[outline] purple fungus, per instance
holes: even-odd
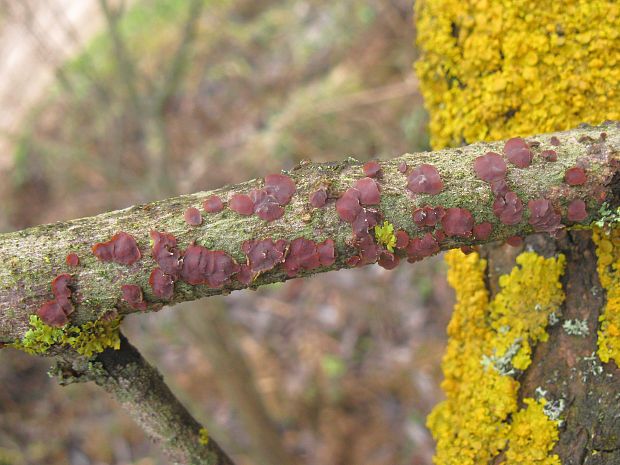
[[[239,267],[232,257],[222,251],[213,251],[197,245],[190,245],[184,253],[181,274],[182,279],[189,284],[194,285],[205,284],[212,288],[217,288],[227,283],[232,276],[238,271]]]
[[[251,271],[250,266],[246,264],[241,264],[239,270],[235,277],[239,282],[247,286],[251,284],[255,277],[255,274]]]
[[[543,150],[540,154],[541,157],[545,160],[550,162],[554,162],[558,160],[557,154],[555,150]]]
[[[79,264],[79,258],[77,254],[75,253],[71,253],[66,256],[66,260],[65,260],[67,265],[73,267],[77,267]]]
[[[520,138],[512,138],[505,142],[504,152],[511,163],[519,168],[527,168],[531,164],[533,155],[528,145],[524,139]]]
[[[361,260],[361,257],[357,255],[355,255],[350,257],[346,260],[346,264],[351,267],[354,267],[358,266]]]
[[[398,166],[398,171],[403,174],[405,174],[407,171],[408,167],[406,162],[401,162]]]
[[[322,242],[317,244],[317,250],[319,257],[320,265],[326,267],[333,265],[335,262],[335,242],[331,239],[327,239]]]
[[[585,172],[582,168],[578,167],[573,167],[566,170],[565,175],[565,181],[568,185],[573,186],[581,185],[585,183],[587,179]]]
[[[279,204],[279,205],[284,206],[288,204],[296,190],[295,182],[288,176],[281,174],[273,174],[265,177],[264,180],[265,181],[264,190],[270,195],[274,196]]]
[[[380,218],[378,213],[370,209],[362,208],[359,213],[351,224],[352,229],[354,233],[358,238],[366,234],[370,228],[372,228],[378,224]]]
[[[414,262],[430,256],[440,251],[438,242],[431,233],[427,233],[421,238],[412,238],[406,250],[410,262]]]
[[[560,141],[556,136],[552,136],[550,139],[550,144],[553,146],[558,146],[560,145]]]
[[[503,224],[510,225],[515,225],[519,223],[522,218],[523,204],[515,192],[510,191],[503,196],[497,196],[493,204],[493,212],[500,220]]]
[[[352,223],[360,212],[362,208],[360,204],[359,196],[360,194],[357,189],[349,188],[336,202],[336,210],[340,218],[348,223]]]
[[[418,227],[431,227],[436,225],[445,215],[445,210],[442,206],[434,207],[428,206],[424,206],[413,211],[413,220]]]
[[[228,203],[229,208],[239,214],[245,216],[251,216],[254,212],[254,205],[251,199],[248,195],[244,194],[236,194],[231,197]]]
[[[203,209],[208,213],[216,213],[222,211],[224,207],[223,203],[220,197],[216,195],[211,195],[204,200],[203,205]]]
[[[370,234],[366,234],[359,238],[358,238],[355,244],[359,251],[360,260],[358,266],[366,265],[377,262],[382,252],[384,251],[382,247],[375,243],[373,238]]]
[[[381,254],[378,260],[378,265],[387,270],[391,270],[397,267],[399,263],[400,259],[395,255],[391,253],[385,251],[381,253]]]
[[[408,183],[407,188],[414,193],[437,194],[441,192],[444,186],[443,182],[437,169],[433,166],[429,164],[422,164],[413,169],[407,178]]]
[[[265,189],[255,189],[250,192],[250,198],[253,203],[254,213],[256,213],[258,217],[266,221],[273,221],[282,217],[284,213],[284,209],[278,202],[275,196],[267,193]]]
[[[358,190],[360,194],[359,195],[360,203],[363,205],[375,205],[379,204],[380,200],[380,194],[378,186],[375,180],[367,177],[357,180],[353,188]]]
[[[144,301],[142,289],[137,285],[128,285],[126,284],[121,286],[123,300],[132,308],[141,311],[145,311],[147,307],[147,303]]]
[[[68,323],[68,319],[62,308],[55,299],[44,303],[36,312],[40,319],[46,324],[50,326],[57,327],[62,327]]]
[[[497,196],[503,196],[507,193],[508,193],[510,189],[508,187],[507,182],[505,178],[499,178],[491,181],[490,184],[492,193]]]
[[[402,230],[398,230],[395,234],[396,240],[395,247],[398,249],[402,249],[406,248],[409,243],[409,236],[406,231]]]
[[[291,241],[289,251],[283,266],[289,277],[296,276],[299,271],[304,270],[311,270],[321,266],[321,263],[318,250],[317,249],[317,245],[314,241],[303,238],[298,238]]]
[[[484,181],[489,182],[506,177],[507,165],[503,159],[499,154],[492,152],[488,152],[487,154],[477,157],[474,161],[474,170],[478,178]]]
[[[484,240],[488,239],[493,229],[493,225],[489,222],[484,222],[479,224],[478,224],[473,227],[473,234],[475,239],[480,240]]]
[[[187,224],[191,226],[199,226],[202,222],[202,217],[200,212],[197,208],[193,207],[189,207],[184,214],[184,218]]]
[[[56,302],[60,305],[62,309],[67,316],[73,313],[74,309],[73,305],[70,299],[72,292],[68,285],[72,278],[70,274],[60,274],[51,282],[52,291],[55,297]]]
[[[439,243],[443,242],[446,238],[446,234],[441,230],[437,230],[439,231],[435,231],[434,236],[437,242]]]
[[[539,232],[547,232],[551,234],[555,234],[557,230],[562,229],[561,220],[561,214],[556,213],[551,202],[547,199],[542,198],[540,199],[530,200],[528,203],[528,208],[530,212],[529,224],[533,227],[534,231]]]
[[[286,254],[288,242],[283,240],[262,239],[264,240],[253,240],[245,241],[242,245],[242,249],[247,257],[247,263],[253,276],[270,270],[283,261]]]
[[[446,235],[451,236],[467,237],[471,236],[474,223],[473,217],[469,210],[461,208],[447,208],[445,215],[442,219],[441,223]]]
[[[152,270],[149,279],[149,283],[152,289],[154,295],[159,298],[165,300],[171,300],[173,296],[174,292],[174,281],[173,277],[165,273],[161,268],[156,268]]]
[[[172,234],[151,230],[150,234],[153,243],[152,248],[152,256],[163,272],[169,275],[174,279],[178,279],[182,265],[181,251],[177,247],[177,240]]]
[[[93,254],[101,261],[108,262],[113,261],[120,264],[126,265],[130,265],[136,262],[141,256],[139,249],[135,240],[132,236],[124,232],[120,232],[112,236],[112,237],[109,241],[95,244],[92,248]]]
[[[376,177],[378,177],[381,173],[381,168],[380,164],[376,161],[369,161],[363,165],[363,169],[364,175],[371,178]]]
[[[579,199],[577,199],[570,202],[567,209],[567,217],[569,221],[576,222],[580,222],[587,218],[588,215],[586,209],[586,205],[584,201]]]
[[[460,247],[461,252],[467,255],[468,255],[475,251],[474,250],[471,246],[467,245],[464,245]]]
[[[505,243],[513,247],[520,247],[523,243],[523,238],[519,236],[515,235],[511,236],[506,239]]]
[[[327,191],[323,186],[312,193],[309,198],[309,201],[312,207],[319,208],[323,207],[326,203],[328,195],[327,196]]]

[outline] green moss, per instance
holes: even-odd
[[[29,319],[31,327],[20,341],[10,345],[12,347],[30,354],[36,354],[41,355],[47,353],[52,346],[69,346],[81,355],[89,357],[108,348],[120,349],[119,329],[121,320],[117,318],[109,321],[100,320],[87,322],[80,326],[67,325],[61,328],[55,328],[45,324],[37,315],[31,315]]]

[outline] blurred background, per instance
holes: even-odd
[[[300,160],[327,161],[353,156],[362,160],[428,149],[427,120],[411,65],[416,57],[412,0],[0,0],[0,231],[7,232],[39,224],[95,214],[169,196],[214,188],[294,167]],[[377,266],[341,271],[177,306],[174,310],[126,318],[122,329],[164,375],[171,388],[240,465],[399,465],[431,465],[433,443],[424,425],[426,415],[441,398],[439,368],[453,296],[446,283],[443,261],[439,257],[389,272]],[[60,387],[45,374],[51,362],[6,349],[0,351],[0,465],[166,464],[159,451],[105,393],[93,384]]]

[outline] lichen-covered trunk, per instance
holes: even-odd
[[[449,345],[443,364],[446,379],[443,385],[447,398],[429,417],[429,424],[438,443],[436,463],[461,465],[538,463],[547,465],[620,464],[620,373],[614,360],[619,360],[616,292],[619,234],[615,231],[596,228],[592,239],[593,231],[571,231],[565,238],[557,241],[542,235],[529,236],[523,247],[487,246],[479,253],[466,256],[456,250],[448,254],[449,278],[457,293],[455,313],[449,327]]]

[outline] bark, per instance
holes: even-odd
[[[93,381],[115,397],[122,407],[146,433],[152,441],[158,444],[171,463],[181,465],[234,465],[232,461],[213,439],[207,436],[207,431],[199,424],[174,395],[164,381],[162,375],[144,359],[140,353],[121,334],[121,345],[119,350],[108,349],[89,361],[82,358],[66,358],[55,367],[55,373],[61,384],[69,384],[73,382]]]
[[[195,229],[184,222],[184,211],[190,206],[200,207],[206,196],[216,193],[225,201],[234,193],[247,193],[250,189],[263,186],[260,179],[207,192],[201,192],[71,221],[40,226],[17,232],[0,235],[0,333],[0,344],[19,340],[28,329],[28,318],[46,301],[52,298],[50,283],[60,273],[72,273],[75,311],[70,318],[73,325],[95,320],[113,308],[121,314],[136,312],[121,301],[121,284],[141,285],[150,310],[201,297],[227,293],[245,287],[236,280],[218,289],[177,282],[173,299],[165,302],[154,297],[148,283],[149,274],[156,265],[150,255],[149,230],[166,231],[176,236],[182,250],[193,242],[211,249],[224,250],[240,263],[246,262],[241,246],[245,240],[267,238],[291,240],[300,237],[320,241],[330,238],[336,243],[336,261],[333,266],[320,268],[312,272],[322,272],[347,267],[347,259],[359,252],[353,245],[351,226],[339,219],[334,208],[335,199],[363,175],[361,162],[350,158],[342,162],[319,164],[303,163],[288,173],[297,185],[297,192],[281,219],[268,223],[253,216],[243,217],[227,209],[217,214],[203,214],[204,223]],[[526,235],[532,232],[525,212],[523,221],[513,227],[500,224],[492,212],[493,195],[488,184],[476,178],[472,165],[475,158],[489,151],[501,153],[504,143],[500,142],[474,144],[463,148],[405,155],[381,162],[383,177],[378,181],[382,191],[379,209],[386,220],[415,237],[425,232],[416,227],[412,218],[412,210],[426,204],[465,208],[471,211],[477,223],[488,221],[494,225],[494,232],[486,242],[499,241],[514,235]],[[509,165],[507,181],[526,206],[529,199],[548,198],[565,215],[567,202],[580,197],[587,203],[589,215],[585,222],[594,220],[601,201],[605,199],[615,205],[618,183],[616,178],[620,156],[620,125],[614,121],[597,127],[585,126],[555,134],[561,143],[557,147],[550,144],[551,134],[528,137],[527,141],[541,144],[534,147],[535,160],[531,167],[522,170]],[[136,237],[143,258],[130,266],[99,262],[92,254],[91,248],[95,243],[105,241],[121,230]],[[445,188],[437,195],[412,195],[406,188],[406,176],[397,170],[404,161],[410,168],[426,162],[439,169]],[[566,169],[577,165],[586,166],[588,181],[582,186],[570,187],[563,182]],[[329,201],[324,208],[311,209],[308,196],[321,185],[328,186]],[[260,276],[252,283],[252,287],[289,279],[280,266]],[[443,250],[482,242],[469,238],[451,238],[440,243]],[[71,252],[78,253],[81,262],[78,268],[67,268],[64,257]],[[555,149],[558,154],[558,162],[546,162],[537,154],[546,149]]]
[[[571,231],[564,239],[556,241],[547,236],[535,235],[527,238],[525,246],[546,257],[555,256],[561,253],[566,256],[566,264],[562,284],[566,294],[566,299],[562,309],[562,320],[576,319],[586,321],[590,330],[587,334],[578,336],[570,335],[558,324],[548,327],[549,339],[537,345],[533,352],[531,365],[518,379],[520,383],[519,400],[536,397],[536,388],[543,389],[551,399],[561,399],[565,404],[559,440],[552,452],[557,453],[563,465],[608,465],[620,463],[620,439],[618,435],[618,418],[620,414],[617,401],[620,390],[620,371],[615,363],[601,363],[597,356],[597,335],[598,319],[605,302],[605,292],[598,279],[596,254],[590,231]],[[491,294],[497,294],[499,276],[510,272],[514,265],[514,257],[523,250],[504,247],[486,247],[485,252]],[[501,454],[493,463],[502,464]]]

